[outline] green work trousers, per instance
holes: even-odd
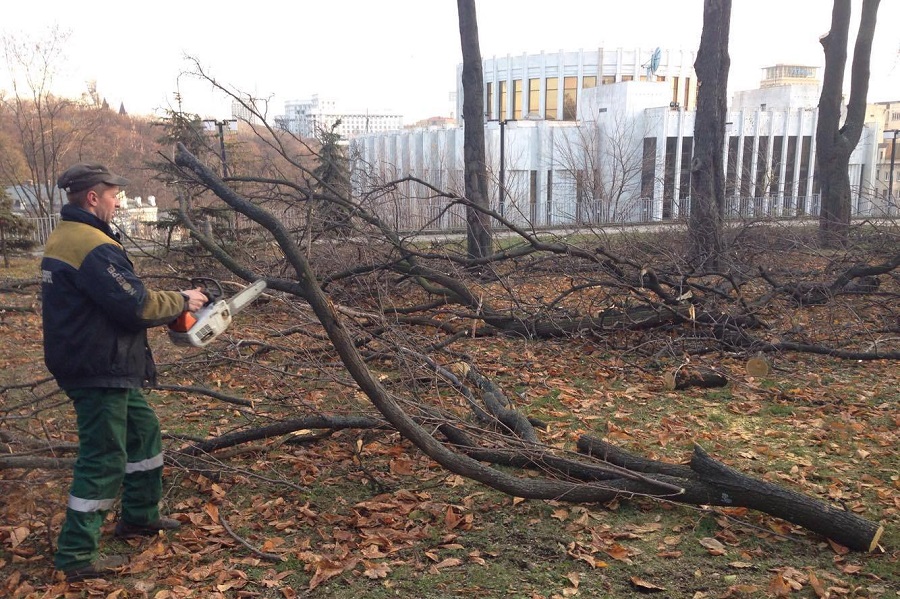
[[[118,493],[122,488],[121,519],[133,524],[145,524],[159,519],[158,505],[162,492],[162,474],[163,460],[159,420],[139,389],[84,388],[67,390],[76,410],[79,447],[64,523],[60,533],[54,562],[57,569],[64,571],[82,567],[94,562],[98,556],[100,529],[108,511],[114,507]]]

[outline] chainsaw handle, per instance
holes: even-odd
[[[219,281],[215,279],[207,277],[195,277],[190,279],[191,285],[194,287],[199,287],[203,293],[207,296],[208,300],[205,305],[208,305],[224,297],[224,291]]]

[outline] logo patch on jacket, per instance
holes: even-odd
[[[122,274],[117,271],[114,265],[110,264],[107,269],[114,279],[124,291],[130,295],[135,295],[136,291],[132,285],[128,282]]]

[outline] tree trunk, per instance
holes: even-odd
[[[5,268],[9,268],[10,264],[7,248],[5,233],[5,228],[0,224],[0,253],[2,253],[4,265]]]
[[[848,238],[851,210],[851,185],[848,172],[850,155],[859,141],[864,122],[869,78],[871,48],[880,0],[864,0],[854,52],[851,74],[851,88],[845,121],[841,127],[841,108],[843,101],[843,83],[849,37],[849,26],[851,14],[851,0],[834,0],[831,29],[821,40],[825,56],[825,63],[821,96],[819,101],[816,140],[817,167],[821,183],[821,206],[819,220],[819,242],[826,247],[838,247],[844,245]]]
[[[689,223],[690,252],[688,258],[695,267],[716,267],[722,249],[722,236],[724,212],[725,178],[723,159],[724,151],[725,123],[727,111],[727,82],[730,64],[728,49],[731,9],[731,0],[704,0],[703,27],[700,45],[694,67],[698,80],[697,112],[695,125],[694,156],[691,166],[691,205]]]
[[[474,0],[458,0],[459,27],[463,60],[462,78],[463,98],[465,196],[473,205],[488,208],[489,204],[487,185],[483,98],[483,75],[475,4]],[[470,205],[466,205],[467,231],[467,251],[472,258],[481,258],[491,254],[491,238],[489,216]]]
[[[857,551],[874,551],[884,531],[880,524],[867,520],[848,511],[839,509],[815,498],[744,474],[710,457],[699,445],[695,445],[689,466],[663,463],[638,457],[593,437],[585,436],[578,440],[579,451],[634,471],[648,473],[682,486],[685,492],[667,498],[680,503],[751,508],[802,526]]]

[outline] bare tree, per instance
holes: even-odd
[[[17,160],[0,159],[0,168],[7,179],[15,181],[31,180],[33,197],[27,207],[39,216],[47,216],[55,212],[62,196],[55,186],[63,156],[92,128],[85,123],[80,123],[74,118],[73,101],[53,94],[52,87],[55,72],[59,65],[68,34],[53,28],[45,38],[38,41],[21,40],[6,36],[2,41],[7,67],[13,76],[12,95],[3,98],[0,107],[10,125],[11,136],[24,161],[26,173],[16,169]]]
[[[727,111],[727,82],[730,64],[728,49],[731,12],[731,0],[704,0],[703,31],[695,65],[698,83],[697,113],[694,134],[695,149],[691,167],[691,211],[689,220],[690,260],[697,267],[716,267],[723,248],[722,239],[725,199],[725,175],[722,162]]]
[[[851,188],[848,170],[850,156],[859,141],[864,123],[870,70],[870,58],[879,0],[863,0],[860,21],[852,61],[850,96],[844,121],[841,126],[844,75],[847,53],[851,12],[851,0],[834,0],[831,29],[821,40],[825,56],[825,65],[816,134],[816,155],[821,184],[821,206],[819,226],[820,243],[829,248],[844,245],[848,238],[851,208]]]
[[[604,114],[610,126],[606,127],[599,122],[583,122],[555,141],[555,161],[576,183],[576,223],[584,224],[633,221],[636,212],[640,209],[641,175],[644,171],[645,159],[642,150],[642,143],[645,133],[635,119],[628,119],[621,111]]]
[[[462,79],[463,95],[465,196],[474,206],[467,207],[467,244],[469,255],[478,258],[485,257],[491,253],[490,219],[484,210],[477,210],[477,207],[488,208],[487,174],[485,156],[483,75],[475,4],[475,0],[458,0],[459,27],[463,59]]]

